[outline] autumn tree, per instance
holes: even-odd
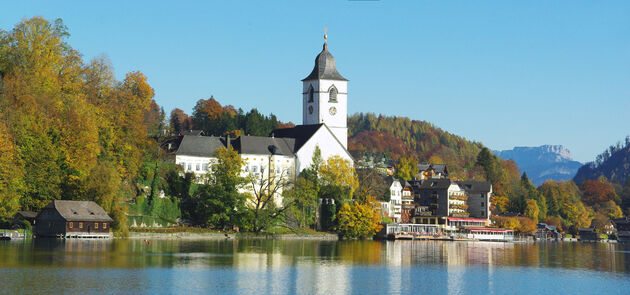
[[[547,203],[545,197],[537,189],[531,182],[525,173],[522,174],[521,181],[522,193],[523,195],[522,199],[526,200],[525,206],[522,211],[524,214],[529,204],[528,201],[530,200],[534,200],[538,209],[536,218],[530,217],[536,220],[543,220],[547,215]]]
[[[22,170],[21,165],[18,160],[16,148],[14,143],[8,131],[0,116],[0,219],[7,219],[12,218],[15,213],[20,209],[20,190],[23,189],[22,184]]]
[[[522,218],[518,218],[520,224],[516,231],[518,231],[522,233],[528,233],[537,231],[536,221],[534,219],[526,217],[520,217]]]
[[[171,111],[169,119],[170,127],[172,131],[177,133],[178,132],[182,130],[186,130],[191,129],[193,128],[192,123],[192,121],[186,113],[180,109],[176,108]]]
[[[20,21],[11,31],[0,31],[0,138],[0,195],[0,216],[9,214],[15,210],[15,200],[22,209],[37,211],[54,199],[78,200],[93,199],[100,203],[114,219],[114,230],[125,232],[126,222],[125,207],[120,203],[132,199],[138,170],[144,160],[156,156],[156,143],[149,138],[149,131],[154,139],[160,132],[163,113],[153,99],[154,93],[145,75],[138,71],[128,73],[123,81],[116,81],[109,61],[104,57],[98,57],[88,62],[83,61],[81,54],[66,42],[70,32],[60,19],[48,21],[40,16]],[[4,167],[11,167],[13,171],[5,175]],[[10,185],[5,185],[5,181],[10,181]]]
[[[395,175],[397,179],[405,180],[409,180],[413,179],[418,172],[417,161],[413,157],[409,156],[404,156],[399,159]]]
[[[528,199],[526,202],[526,207],[524,211],[524,215],[532,219],[536,222],[538,221],[538,217],[540,213],[540,210],[538,206],[536,201],[532,199]]]
[[[492,216],[492,220],[493,224],[498,227],[513,230],[517,230],[520,226],[520,222],[517,218],[513,217]]]
[[[550,216],[552,215],[545,217],[544,223],[545,223],[551,226],[556,226],[559,231],[564,231],[564,226],[563,222],[561,218],[557,216]]]
[[[495,214],[501,212],[503,212],[507,211],[510,205],[510,201],[508,197],[504,196],[496,195],[493,194],[491,197],[491,209]]]
[[[609,200],[601,204],[597,204],[592,208],[597,212],[598,212],[602,214],[611,220],[623,217],[623,213],[620,207],[612,200]]]
[[[355,170],[351,162],[342,158],[339,156],[331,156],[321,165],[320,172],[320,177],[323,184],[340,187],[348,190],[351,198],[353,193],[358,187],[358,182]]]
[[[337,214],[338,223],[337,230],[340,236],[344,238],[351,239],[361,238],[359,239],[369,238],[375,235],[382,227],[380,224],[381,218],[374,208],[372,204],[368,203],[362,204],[358,202],[354,202],[353,204],[343,204]]]
[[[607,180],[603,179],[598,179],[596,180],[585,180],[582,186],[583,194],[583,201],[588,205],[594,205],[598,203],[602,203],[612,200],[620,204],[620,200],[617,195],[614,188]]]

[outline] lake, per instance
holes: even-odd
[[[152,240],[150,245],[138,239],[90,240],[69,240],[40,239],[34,240],[0,242],[0,294],[240,294],[512,294],[630,294],[630,246],[621,244],[556,242],[519,244],[486,242],[404,241],[324,241],[302,240]]]

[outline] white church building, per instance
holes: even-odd
[[[291,181],[303,170],[311,166],[313,153],[318,146],[324,160],[335,155],[352,162],[354,161],[347,149],[347,105],[348,101],[347,90],[348,81],[337,71],[335,61],[325,41],[322,51],[316,56],[314,68],[308,76],[302,80],[303,87],[302,100],[303,124],[290,128],[275,129],[268,137],[256,136],[241,136],[237,138],[193,135],[184,135],[176,153],[175,162],[183,167],[185,172],[194,172],[198,177],[209,172],[209,167],[217,160],[212,156],[217,148],[231,146],[240,154],[244,164],[242,171],[243,175],[252,178],[273,179],[279,176]]]

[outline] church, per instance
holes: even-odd
[[[175,155],[176,164],[181,165],[185,172],[194,172],[198,177],[209,172],[209,168],[216,160],[213,156],[216,149],[231,146],[239,153],[243,161],[242,174],[251,178],[272,180],[280,176],[288,181],[293,180],[302,171],[310,167],[315,149],[319,147],[323,160],[336,155],[353,163],[353,159],[347,149],[347,128],[348,80],[337,71],[334,57],[328,50],[326,35],[322,51],[316,56],[314,67],[310,74],[302,80],[302,104],[303,124],[290,128],[274,129],[268,137],[256,136],[241,136],[236,138],[198,135],[184,135]]]

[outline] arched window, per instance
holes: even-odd
[[[330,87],[328,91],[329,93],[329,102],[337,102],[337,96],[338,92],[335,86],[334,85]]]
[[[314,101],[314,90],[312,86],[313,85],[309,85],[308,97],[308,101],[309,103]]]

